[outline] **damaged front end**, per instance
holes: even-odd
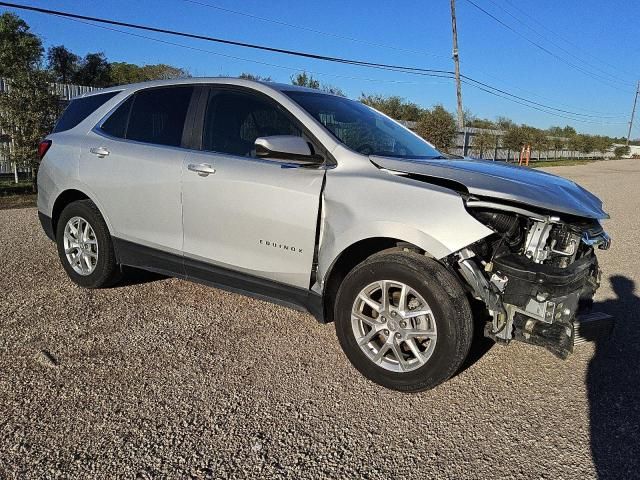
[[[497,341],[506,343],[517,340],[545,347],[563,360],[573,351],[577,315],[591,308],[593,295],[599,286],[600,274],[595,249],[609,249],[610,240],[598,220],[566,215],[541,214],[514,205],[467,199],[466,206],[470,214],[494,231],[492,235],[455,253],[448,258],[449,263],[465,281],[474,297],[484,302],[491,317],[485,328],[485,335]]]

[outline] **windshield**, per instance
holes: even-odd
[[[424,140],[407,129],[376,111],[359,102],[336,96],[321,93],[298,91],[285,91],[284,93],[297,103],[322,124],[342,143],[349,148],[364,155],[375,155],[399,158],[426,159],[443,158],[442,154]]]

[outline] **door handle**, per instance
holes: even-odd
[[[191,171],[198,173],[198,175],[205,177],[216,172],[216,170],[209,164],[201,163],[203,164],[188,164],[188,170]]]
[[[89,150],[92,154],[96,155],[100,158],[102,158],[109,155],[109,150],[104,147],[94,147]]]

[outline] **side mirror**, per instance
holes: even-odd
[[[310,146],[306,140],[299,136],[281,135],[259,137],[254,141],[256,156],[260,158],[279,160],[289,163],[293,163],[303,166],[310,166],[323,164],[324,160],[322,156],[312,153]]]

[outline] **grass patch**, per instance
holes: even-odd
[[[0,180],[0,197],[6,196],[32,194],[33,192],[33,185],[31,181],[21,181],[17,183],[12,181],[4,180]]]
[[[14,195],[0,196],[0,210],[23,208],[35,207],[37,203],[37,194],[12,194]]]

